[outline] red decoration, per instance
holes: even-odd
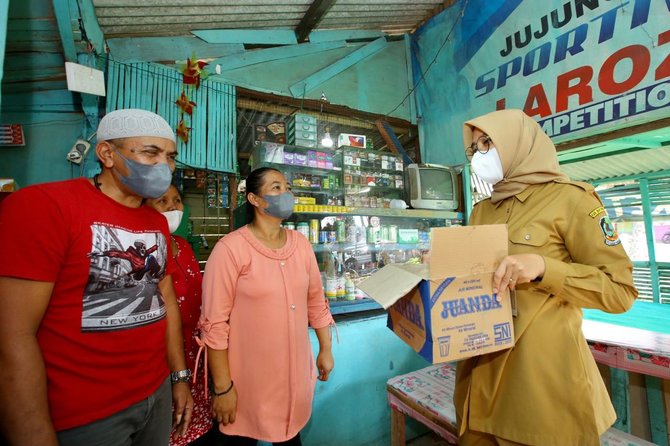
[[[181,112],[187,114],[191,116],[193,112],[193,108],[196,107],[196,103],[190,100],[190,99],[185,93],[183,89],[180,98],[175,102],[179,107]]]
[[[209,64],[201,60],[197,60],[194,55],[192,58],[187,59],[186,64],[182,69],[183,79],[183,83],[186,85],[195,85],[196,89],[199,88],[201,79],[207,78],[208,74],[204,69],[204,67]]]
[[[208,78],[208,74],[204,67],[209,63],[197,59],[194,54],[192,57],[186,60],[186,64],[181,66],[180,70],[183,76],[182,79],[183,85],[195,85],[196,90],[199,88],[201,80]],[[174,102],[179,108],[181,118],[176,129],[176,134],[184,144],[188,144],[191,128],[187,126],[190,120],[184,121],[184,114],[192,116],[194,109],[197,105],[186,95],[184,86],[182,88],[181,96]]]
[[[182,140],[184,144],[188,143],[191,127],[187,127],[187,126],[183,119],[181,120],[180,120],[178,125],[176,131],[177,136]]]

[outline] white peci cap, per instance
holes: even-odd
[[[157,137],[164,138],[176,143],[175,133],[165,119],[155,113],[139,109],[119,109],[111,112],[105,115],[100,122],[97,131],[97,141],[134,137]]]

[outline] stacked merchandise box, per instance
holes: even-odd
[[[317,147],[317,125],[316,118],[309,115],[297,113],[290,117],[287,123],[287,133],[288,143],[293,145],[312,148],[313,147]]]
[[[277,121],[264,124],[254,124],[254,142],[272,142],[280,144],[286,144],[286,127],[284,121]]]

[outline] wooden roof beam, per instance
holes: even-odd
[[[295,29],[298,43],[305,42],[312,31],[319,23],[335,2],[337,0],[314,0]]]

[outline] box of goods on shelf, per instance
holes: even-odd
[[[299,166],[331,170],[339,170],[340,168],[335,161],[335,153],[327,150],[308,149],[301,146],[293,147],[281,144],[265,143],[261,143],[257,150],[254,150],[254,158],[260,164],[277,164]]]
[[[346,146],[360,148],[366,148],[366,136],[364,135],[350,134],[342,133],[338,135],[338,147]]]
[[[349,146],[342,146],[343,154],[343,183],[345,187],[345,205],[355,207],[388,208],[393,199],[404,199],[403,161],[394,154],[368,150]]]
[[[288,143],[293,145],[312,148],[317,147],[317,123],[315,117],[303,114],[294,114],[289,119],[287,123],[287,137]]]
[[[252,151],[252,163],[257,167],[263,166],[276,168],[282,172],[292,186],[294,195],[296,199],[296,212],[317,212],[334,211],[330,206],[343,206],[343,198],[341,186],[341,154],[337,151],[269,143],[261,143],[256,145]]]
[[[284,121],[279,121],[275,122],[271,122],[266,124],[254,124],[254,142],[264,141],[269,142],[273,142],[283,144],[287,142],[286,131],[286,127]]]

